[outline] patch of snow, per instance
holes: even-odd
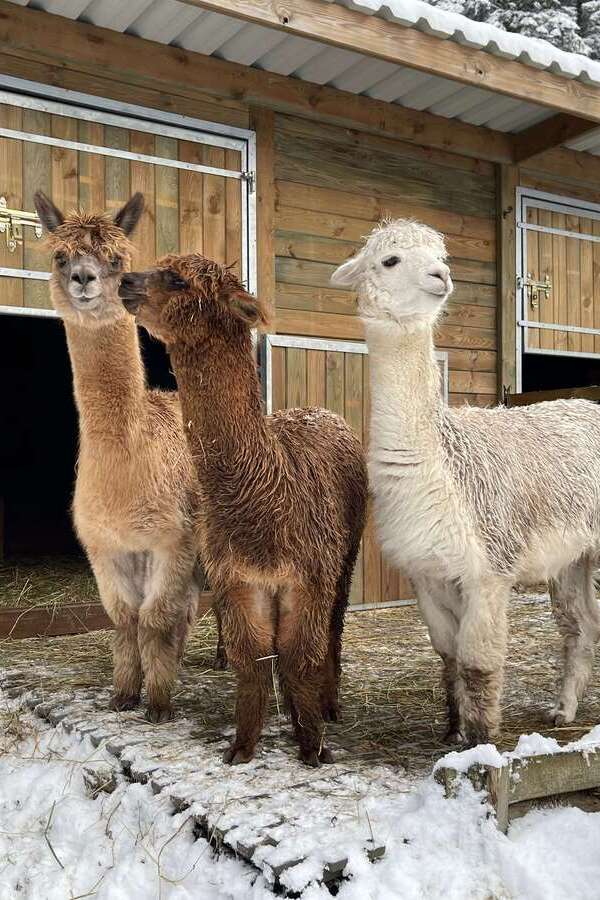
[[[451,751],[438,760],[434,767],[434,772],[441,768],[450,768],[454,769],[458,772],[465,772],[474,765],[483,765],[495,768],[501,768],[507,764],[507,759],[498,750],[494,744],[481,744],[463,751]]]
[[[526,735],[521,735],[517,744],[514,750],[505,755],[509,758],[519,758],[525,756],[534,756],[550,754],[561,752],[563,748],[558,743],[555,739],[542,736],[538,732]]]
[[[310,852],[309,858],[285,870],[281,882],[304,900],[329,900],[329,890],[317,881],[324,862],[347,860],[338,896],[342,900],[500,900],[560,900],[600,896],[600,814],[568,809],[534,811],[512,824],[507,837],[498,831],[483,796],[465,782],[457,798],[448,801],[432,776],[411,785],[389,765],[340,775],[334,780],[326,769],[316,772],[309,800],[284,786],[293,766],[281,756],[278,785],[276,770],[254,766],[258,784],[269,792],[280,790],[282,816],[302,801],[307,825],[294,849],[299,853]],[[110,752],[60,725],[53,727],[20,708],[23,735],[0,744],[0,900],[58,900],[85,895],[104,900],[262,900],[273,897],[271,882],[250,865],[228,855],[217,856],[206,841],[194,834],[191,808],[174,814],[167,790],[154,796],[151,786],[127,781]],[[227,786],[240,778],[238,771],[226,770],[217,759],[207,775],[196,774],[196,790],[201,793],[203,779],[221,778],[225,794],[218,827],[228,828]],[[347,825],[358,818],[365,820],[373,836],[373,846],[386,846],[385,858],[372,864]],[[497,764],[504,759],[488,745],[460,754],[448,754],[445,763],[467,768],[474,763]],[[84,778],[86,769],[105,773],[109,766],[115,774],[114,792],[91,797]],[[247,819],[236,827],[251,840],[263,823],[254,799],[246,802]],[[316,815],[318,804],[328,806],[335,791],[349,801],[337,821]],[[276,868],[279,847],[259,846],[255,853]],[[330,796],[319,792],[322,781],[330,784]],[[3,709],[17,708],[16,701],[4,701]],[[597,740],[600,727],[582,740]],[[287,823],[280,825],[283,839]]]
[[[600,63],[576,52],[568,52],[554,45],[547,40],[521,33],[510,32],[487,21],[476,21],[454,10],[465,10],[465,5],[452,4],[452,9],[436,7],[417,0],[332,0],[340,5],[346,6],[368,15],[376,15],[395,22],[402,26],[414,28],[436,36],[491,53],[502,58],[515,59],[531,67],[548,70],[569,79],[577,78],[587,82],[600,83]],[[503,3],[490,4],[490,18],[503,9]],[[554,10],[554,15],[548,19],[555,27],[560,10]],[[548,38],[553,37],[554,30],[548,29]]]

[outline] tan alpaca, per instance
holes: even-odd
[[[224,759],[234,764],[251,760],[262,728],[271,681],[274,655],[303,761],[311,765],[332,761],[330,752],[323,746],[323,718],[336,718],[341,634],[352,572],[364,524],[367,489],[366,464],[359,441],[340,416],[321,409],[291,410],[266,417],[262,414],[250,329],[265,320],[265,308],[245,291],[230,271],[198,255],[167,257],[154,271],[124,275],[119,291],[126,305],[149,331],[167,344],[178,381],[183,414],[204,500],[201,513],[202,544],[210,581],[222,604],[223,635],[228,657],[238,672],[237,734]]]
[[[197,479],[184,433],[177,394],[147,389],[135,322],[126,314],[118,297],[119,278],[130,266],[133,247],[128,239],[143,211],[143,196],[137,193],[114,217],[73,213],[66,218],[43,193],[35,194],[35,207],[49,235],[48,243],[53,255],[50,286],[53,305],[64,321],[73,374],[74,392],[79,415],[80,444],[73,508],[74,523],[95,574],[101,599],[116,629],[114,648],[114,710],[130,709],[139,703],[143,675],[148,696],[147,718],[157,723],[171,717],[170,697],[189,624],[193,621],[199,589],[195,529],[199,500]]]

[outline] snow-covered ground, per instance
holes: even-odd
[[[63,900],[92,897],[102,900],[169,900],[274,897],[263,876],[245,862],[228,855],[218,856],[203,838],[196,838],[189,811],[174,814],[167,794],[154,795],[150,786],[131,782],[118,773],[114,792],[93,797],[83,777],[86,769],[114,771],[114,760],[101,748],[72,732],[52,726],[0,695],[0,726],[7,726],[0,753],[0,900]],[[364,814],[377,823],[378,838],[386,844],[386,857],[373,865],[359,848],[348,847],[347,877],[337,895],[343,900],[436,900],[462,900],[466,898],[532,900],[600,899],[600,814],[565,808],[531,812],[511,826],[507,837],[498,832],[481,799],[468,785],[456,801],[443,799],[441,787],[430,777],[414,783],[405,793],[378,791],[373,799],[363,797]],[[312,882],[300,894],[306,900],[331,896],[327,887]]]

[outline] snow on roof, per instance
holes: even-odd
[[[474,21],[459,14],[435,8],[419,0],[326,0],[365,14],[372,15],[418,30],[436,37],[490,53],[497,57],[518,61],[533,68],[547,70],[569,79],[576,79],[593,84],[600,84],[600,63],[579,54],[564,51],[543,40],[507,32],[493,25]]]

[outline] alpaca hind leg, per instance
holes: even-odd
[[[458,590],[454,584],[428,578],[413,579],[421,613],[428,629],[433,648],[441,657],[443,664],[442,680],[445,691],[448,717],[448,727],[444,740],[449,743],[464,743],[464,736],[461,731],[457,691],[457,639],[459,623],[457,616],[460,599]]]
[[[177,672],[178,663],[182,655],[189,625],[190,594],[192,579],[193,555],[185,545],[174,549],[154,551],[149,560],[145,583],[145,598],[139,612],[138,638],[148,701],[146,716],[149,721],[156,723],[167,721],[172,717],[171,695]]]
[[[600,638],[600,608],[595,593],[591,561],[586,557],[566,568],[550,584],[550,592],[553,614],[563,638],[563,649],[564,657],[561,684],[556,704],[551,713],[551,718],[556,725],[568,724],[574,720],[579,702],[590,679],[596,644]]]
[[[459,706],[461,729],[469,745],[484,743],[496,738],[499,732],[501,717],[500,704],[506,651],[508,586],[503,579],[489,578],[472,584],[462,586],[462,610],[457,642],[457,671],[456,690]]]
[[[361,525],[354,534],[337,586],[335,604],[331,616],[329,646],[324,671],[322,694],[322,713],[325,721],[337,722],[342,717],[339,702],[339,685],[341,674],[341,661],[342,639],[344,624],[353,572],[363,530]]]
[[[277,645],[280,677],[284,693],[288,700],[295,734],[300,750],[300,759],[308,765],[313,766],[332,761],[331,753],[324,745],[323,696],[327,665],[335,662],[331,639],[330,616],[326,613],[333,605],[326,602],[323,591],[316,596],[299,586],[289,588],[280,596]]]
[[[338,722],[341,718],[341,712],[339,702],[340,653],[341,638],[332,627],[330,632],[329,645],[327,655],[323,665],[321,695],[321,708],[324,721],[329,722]]]
[[[220,671],[226,670],[228,661],[223,638],[222,623],[222,616],[220,607],[217,602],[213,602],[213,612],[215,616],[217,625],[217,645],[215,653],[215,658],[213,664],[213,669]]]
[[[234,740],[224,755],[224,762],[234,765],[247,762],[253,758],[258,740],[262,731],[272,679],[274,644],[274,621],[272,598],[263,591],[253,586],[238,584],[219,594],[218,601],[221,611],[224,644],[228,660],[237,671],[236,734]]]
[[[113,695],[109,705],[116,710],[127,710],[139,705],[142,682],[142,669],[138,643],[138,609],[141,602],[141,596],[133,580],[129,578],[120,558],[88,551],[90,562],[93,569],[102,603],[115,627],[113,642]]]

